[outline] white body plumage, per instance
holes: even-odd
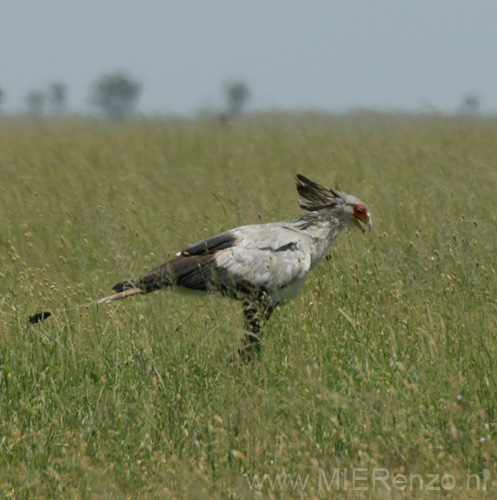
[[[280,304],[295,297],[301,291],[310,270],[317,266],[329,249],[340,232],[340,225],[331,225],[325,221],[311,226],[301,219],[295,221],[257,225],[249,225],[236,228],[230,231],[235,239],[233,246],[223,249],[216,254],[215,260],[216,266],[227,269],[230,273],[241,276],[265,291],[270,297],[273,304]]]

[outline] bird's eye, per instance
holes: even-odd
[[[359,214],[364,214],[364,210],[361,208],[356,208],[356,213]]]

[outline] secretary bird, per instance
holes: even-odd
[[[245,320],[246,334],[239,352],[242,357],[250,358],[254,351],[259,350],[261,329],[270,317],[275,307],[298,295],[302,288],[309,272],[318,265],[340,233],[347,228],[359,227],[364,234],[366,225],[371,231],[372,227],[371,216],[365,205],[356,197],[321,186],[301,175],[296,175],[297,190],[301,198],[298,203],[307,213],[298,219],[291,221],[241,226],[188,246],[177,253],[176,257],[137,279],[123,281],[113,286],[114,294],[93,302],[100,304],[122,299],[137,294],[145,294],[167,287],[180,287],[191,290],[218,291],[223,295],[242,301]],[[32,316],[29,321],[35,323],[49,316],[49,311]]]

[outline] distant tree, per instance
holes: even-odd
[[[40,91],[32,91],[27,94],[26,98],[26,102],[27,108],[29,113],[35,116],[39,116],[43,113],[46,100],[46,97],[44,93]]]
[[[1,107],[2,107],[5,96],[5,92],[1,89],[0,90],[0,109],[1,111]]]
[[[67,87],[63,84],[59,82],[54,82],[49,87],[49,91],[48,96],[52,110],[55,114],[61,114],[64,110],[66,105],[67,95]]]
[[[114,120],[120,120],[129,115],[133,112],[136,104],[141,92],[141,84],[124,73],[118,72],[111,74],[105,75],[95,82],[92,89],[92,102],[101,109],[110,118]]]
[[[461,112],[465,114],[477,114],[480,109],[480,100],[478,95],[474,93],[471,93],[464,96],[461,103],[460,108]]]
[[[241,81],[230,81],[225,84],[225,95],[228,109],[227,113],[232,116],[241,113],[246,105],[251,96],[251,94],[247,84]]]

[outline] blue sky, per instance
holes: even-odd
[[[493,0],[384,0],[252,0],[243,2],[235,0],[132,0],[18,0],[3,2],[0,23],[0,88],[5,91],[4,110],[23,111],[28,91],[46,89],[51,82],[62,82],[68,86],[68,106],[75,110],[88,110],[91,83],[103,74],[122,69],[144,83],[138,109],[143,112],[190,114],[201,108],[221,109],[223,105],[222,83],[231,79],[245,80],[252,92],[251,109],[313,109],[340,111],[360,107],[378,109],[420,111],[432,109],[448,112],[456,111],[464,95],[472,92],[480,97],[482,111],[497,113],[497,1]]]

